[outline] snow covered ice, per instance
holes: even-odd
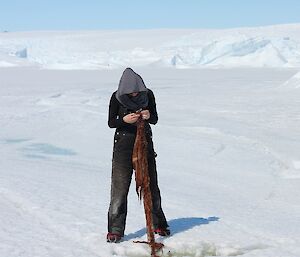
[[[134,68],[143,77],[146,84],[155,93],[160,121],[153,128],[162,203],[173,234],[170,238],[157,238],[166,245],[163,256],[194,256],[300,257],[300,129],[300,93],[299,72],[297,55],[291,54],[288,62],[292,67],[283,66],[258,68],[224,68],[208,67],[200,69],[191,65],[185,69],[163,68],[161,62],[148,66],[141,63]],[[138,257],[149,256],[150,250],[147,245],[135,244],[131,241],[146,239],[143,207],[138,201],[133,185],[130,191],[125,241],[118,244],[106,244],[107,213],[109,200],[113,130],[107,127],[108,103],[112,92],[116,90],[123,68],[132,60],[116,59],[124,53],[112,55],[117,66],[102,70],[99,63],[103,60],[97,55],[87,58],[86,53],[82,53],[83,59],[79,58],[78,48],[69,47],[69,52],[60,51],[60,41],[55,44],[56,36],[48,46],[52,48],[43,47],[50,32],[32,32],[32,36],[6,33],[15,45],[6,42],[1,34],[0,66],[11,66],[0,69],[0,256],[7,257]],[[169,41],[183,46],[184,36],[178,41],[178,35],[182,35],[182,31],[174,31],[170,34],[155,32],[162,36],[154,38],[148,45]],[[269,37],[280,34],[292,41],[294,33],[270,29]],[[95,54],[91,43],[85,51]],[[197,42],[198,33],[189,35]],[[38,43],[30,45],[33,36]],[[246,39],[249,44],[260,41]],[[232,59],[227,55],[226,59],[230,64]],[[19,56],[7,54],[19,52]],[[265,63],[267,59],[261,59],[259,63]],[[248,28],[247,34],[255,33]],[[71,32],[64,37],[70,39]],[[67,67],[72,70],[59,70]],[[93,67],[92,59],[97,61]]]
[[[264,27],[220,30],[173,30],[169,29],[118,31],[118,30],[63,32],[20,32],[0,33],[0,67],[34,65],[46,69],[110,69],[133,65],[140,66],[187,68],[207,67],[300,67],[300,24],[290,24]]]

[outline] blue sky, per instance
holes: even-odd
[[[104,0],[31,0],[0,0],[0,31],[7,30],[12,31],[35,30],[79,30],[86,29],[90,30],[99,29],[141,29],[164,28],[226,28],[252,26],[259,26],[286,23],[300,23],[300,0],[189,0]]]

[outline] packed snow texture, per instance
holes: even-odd
[[[299,88],[300,90],[300,72],[297,73],[291,78],[282,85],[282,88],[288,89],[292,89]]]
[[[263,27],[220,30],[128,30],[76,32],[13,32],[0,34],[0,67],[19,66],[36,66],[46,69],[111,69],[129,66],[173,67],[178,68],[219,67],[300,67],[300,24],[291,24]]]
[[[156,239],[165,244],[163,257],[175,257],[241,256],[246,257],[300,257],[300,140],[300,92],[297,87],[282,86],[299,71],[294,69],[184,69],[180,70],[138,68],[137,72],[142,75],[146,84],[155,93],[159,117],[159,123],[153,127],[155,149],[158,154],[157,163],[162,202],[172,233],[172,237]],[[124,240],[119,244],[106,244],[107,214],[110,192],[111,161],[114,129],[109,129],[107,125],[108,105],[111,94],[117,87],[122,70],[96,71],[58,71],[11,67],[0,69],[0,257],[150,257],[150,247],[142,244],[134,244],[132,240],[146,240],[145,222],[143,207],[139,202],[132,184],[129,195],[127,223]]]

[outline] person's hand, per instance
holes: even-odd
[[[140,114],[135,113],[132,113],[128,114],[123,117],[123,121],[127,123],[132,124],[136,122],[140,116]]]
[[[147,120],[150,118],[150,114],[149,110],[143,110],[142,112],[141,110],[142,119]]]

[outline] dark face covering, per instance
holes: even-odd
[[[147,91],[148,91],[141,77],[130,68],[126,68],[123,73],[121,78],[120,81],[118,89],[116,93],[116,97],[117,99],[123,106],[132,111],[137,111],[148,106],[148,102]],[[138,95],[134,96],[129,95],[132,93],[138,93]]]

